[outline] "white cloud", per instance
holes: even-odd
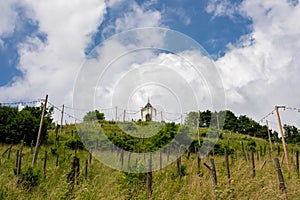
[[[147,7],[137,5],[137,3],[133,1],[131,6],[132,10],[126,13],[125,13],[123,17],[116,20],[115,25],[115,31],[118,32],[131,29],[133,28],[148,27],[156,27],[162,25],[161,22],[161,15],[159,11],[153,10],[148,10],[146,9]]]
[[[23,99],[32,99],[43,98],[47,92],[49,95],[50,101],[58,105],[64,104],[71,105],[73,88],[77,74],[85,57],[84,51],[91,41],[92,36],[103,21],[107,6],[104,0],[93,0],[83,1],[79,0],[71,1],[65,1],[57,0],[49,1],[27,0],[23,2],[26,17],[34,21],[38,24],[39,29],[38,31],[46,35],[46,41],[42,41],[37,37],[33,36],[29,37],[22,43],[18,45],[20,60],[18,67],[22,73],[22,77],[16,78],[14,82],[10,85],[0,87],[0,98],[4,101],[11,101]],[[126,13],[113,24],[115,32],[119,32],[133,28],[148,26],[160,26],[160,13],[157,11],[146,10],[146,5],[139,6],[136,2],[132,2],[132,9]],[[110,1],[109,6],[115,6],[121,1]],[[141,41],[149,42],[146,36],[138,36]],[[108,49],[112,50],[113,46]]]
[[[234,18],[234,15],[238,13],[239,11],[239,7],[237,3],[234,3],[229,0],[210,0],[207,5],[206,8],[206,12],[213,14],[214,17],[223,16],[227,16],[231,18]]]
[[[255,117],[257,119],[267,113],[277,104],[282,104],[292,106],[299,107],[300,90],[298,89],[300,72],[299,66],[300,62],[300,26],[298,22],[300,15],[300,5],[293,6],[286,1],[270,1],[248,0],[242,3],[238,12],[242,13],[253,21],[252,32],[248,35],[242,36],[240,41],[236,44],[230,44],[228,50],[223,57],[219,58],[216,63],[220,70],[224,80],[224,83],[228,97],[230,108],[240,113],[245,113]],[[221,11],[216,8],[220,5],[215,5],[210,12],[215,12],[217,16],[221,13],[231,15],[232,12],[225,9]],[[300,122],[296,116],[293,120],[291,116],[290,121],[299,126]]]
[[[13,32],[14,32],[15,27],[17,18],[17,14],[18,15],[15,9],[15,7],[17,4],[17,0],[12,0],[10,1],[0,1],[0,37],[4,35],[7,35]]]
[[[19,50],[20,60],[18,67],[22,74],[22,78],[16,78],[12,85],[0,87],[1,99],[10,101],[24,99],[33,99],[42,98],[48,92],[50,100],[58,105],[65,103],[71,106],[73,84],[75,80],[78,69],[85,56],[84,51],[91,39],[90,35],[97,31],[97,27],[102,23],[104,15],[106,11],[106,6],[103,0],[94,0],[82,1],[78,0],[72,1],[63,1],[59,0],[49,1],[28,0],[23,4],[26,11],[26,17],[30,18],[38,23],[40,32],[45,33],[46,37],[45,43],[35,36],[29,37],[23,43],[19,44]]]
[[[1,38],[0,40],[0,47],[3,48],[4,48],[4,42]]]

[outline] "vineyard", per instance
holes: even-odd
[[[183,154],[177,158],[175,162],[159,170],[149,173],[131,173],[115,170],[99,162],[83,145],[78,136],[75,125],[65,125],[60,133],[58,127],[52,126],[48,131],[47,143],[40,146],[37,163],[33,168],[32,163],[34,145],[23,145],[24,143],[0,146],[0,199],[148,199],[254,199],[297,199],[300,194],[299,188],[300,184],[299,171],[299,154],[300,146],[293,144],[288,144],[290,167],[289,171],[286,164],[281,143],[273,143],[271,148],[269,142],[266,140],[236,133],[227,130],[219,131],[220,137],[213,150],[206,156],[201,159],[197,156],[197,134],[191,129],[190,133],[196,137],[190,148],[182,149]],[[136,141],[132,138],[128,138],[114,122],[102,120],[101,124],[104,132],[111,140],[128,150],[143,152],[155,150],[155,147],[163,146],[162,139],[164,135],[166,144],[172,134],[178,131],[179,125],[172,123],[164,123],[160,138],[154,138]],[[99,140],[99,151],[115,154],[124,167],[128,167],[130,156],[125,156],[121,151],[107,148],[100,148],[102,144]],[[150,167],[152,161],[150,157],[143,157],[130,166],[134,172]],[[160,154],[162,164],[168,160],[168,150]],[[201,140],[202,142],[209,128],[201,128]],[[273,161],[279,161],[279,166]],[[283,176],[279,176],[281,171]]]

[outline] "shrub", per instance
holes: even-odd
[[[18,182],[22,187],[23,189],[30,190],[34,187],[38,185],[39,185],[41,177],[41,172],[40,170],[32,169],[34,168],[30,166],[22,172],[21,173]]]

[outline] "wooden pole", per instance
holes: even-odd
[[[277,109],[282,108],[286,108],[283,106],[275,106],[275,108],[277,116],[279,127],[281,135],[282,143],[286,160],[286,162],[288,170],[290,170],[289,159],[287,148],[284,137],[284,135],[283,131],[280,117],[279,112],[279,110]]]
[[[85,178],[87,178],[88,174],[88,160],[86,160],[85,165]]]
[[[212,174],[213,188],[216,189],[217,185],[217,178],[215,166],[214,160],[212,157],[210,160],[211,167],[210,165],[209,169],[210,169]]]
[[[147,199],[151,199],[152,193],[152,163],[150,158],[147,162],[147,169],[148,167],[147,172]]]
[[[274,161],[278,176],[279,182],[279,186],[280,190],[284,193],[286,192],[286,189],[284,180],[283,175],[282,173],[280,164],[278,158],[274,158]]]
[[[44,174],[43,178],[45,181],[46,177],[46,171],[47,157],[47,151],[44,152],[44,157],[43,170],[43,176]]]
[[[64,103],[62,106],[61,117],[60,130],[60,134],[62,134],[63,121],[64,109]]]
[[[227,149],[226,148],[224,149],[225,153],[225,157],[226,171],[228,182],[229,185],[231,181],[230,173],[229,164]]]
[[[40,140],[42,128],[44,116],[46,109],[48,99],[48,95],[47,93],[45,100],[42,112],[40,123],[38,134],[36,142],[36,144],[33,158],[32,163],[33,167],[35,165],[37,160],[39,147],[40,143]]]
[[[252,150],[251,158],[252,162],[252,165],[253,177],[257,176],[256,175],[255,170],[255,164],[254,153]]]
[[[272,150],[272,144],[270,132],[268,122],[268,120],[266,120],[267,127],[268,131],[268,135],[270,146],[271,152]]]
[[[56,157],[56,168],[58,166],[59,162],[59,154],[57,154]]]
[[[117,109],[118,109],[116,105],[116,107],[115,110],[116,108],[115,113],[115,120],[117,123]]]
[[[296,168],[298,176],[299,176],[299,151],[296,151]]]

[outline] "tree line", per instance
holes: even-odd
[[[216,112],[213,112],[209,110],[205,111],[193,112],[188,113],[185,122],[190,125],[196,125],[197,121],[198,121],[200,127],[208,127],[212,124],[217,125],[219,120],[219,126],[226,130],[243,134],[257,137],[262,138],[268,140],[268,128],[266,125],[262,125],[250,118],[245,115],[236,116],[233,112],[229,110]],[[296,127],[292,125],[286,125],[285,123],[284,127],[284,136],[288,143],[300,143],[300,130]],[[273,130],[269,129],[270,136],[272,141],[279,141],[278,132]]]
[[[18,111],[18,108],[5,106],[0,106],[0,143],[12,144],[16,144],[22,141],[27,145],[35,144],[38,131],[42,112],[42,107],[26,107],[20,111]],[[43,123],[41,135],[41,141],[43,142],[47,140],[47,130],[51,124],[53,119],[52,120],[53,107],[47,109]]]

